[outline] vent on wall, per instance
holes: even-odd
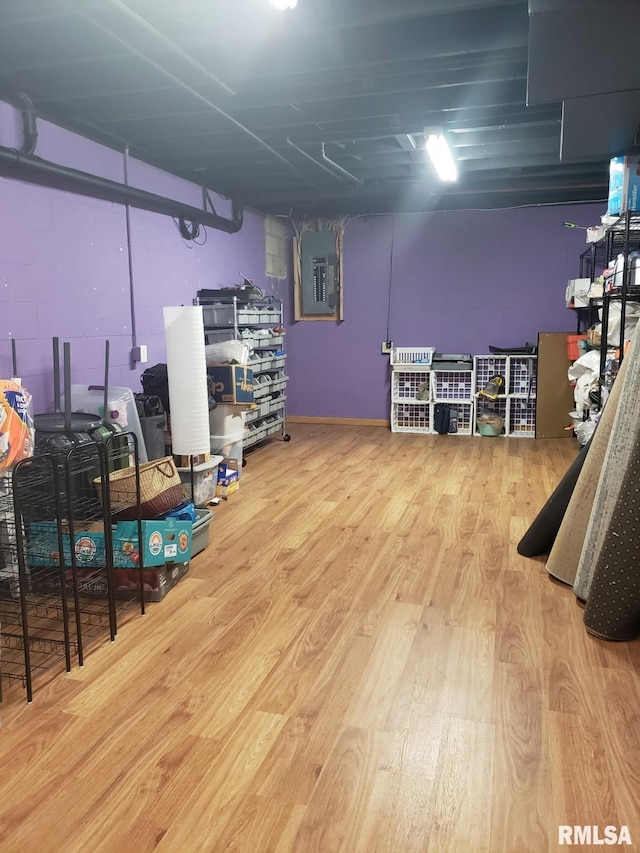
[[[265,219],[265,276],[282,280],[287,278],[287,255],[286,251],[287,231],[285,224],[275,217],[267,215]]]

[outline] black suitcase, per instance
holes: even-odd
[[[434,412],[434,428],[437,433],[445,435],[449,433],[450,423],[450,418],[451,410],[449,404],[439,403],[435,405]]]

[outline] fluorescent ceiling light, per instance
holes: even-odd
[[[457,168],[450,148],[445,136],[441,133],[430,133],[427,139],[426,148],[435,169],[440,179],[447,182],[453,182],[457,180]]]
[[[292,9],[297,6],[297,0],[269,0],[276,8],[281,10]]]

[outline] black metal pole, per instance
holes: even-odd
[[[53,339],[53,376],[54,398],[54,408],[56,413],[61,412],[60,387],[60,375],[59,338],[55,337]]]

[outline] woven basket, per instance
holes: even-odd
[[[183,489],[181,480],[172,457],[166,457],[139,465],[140,485],[140,510],[138,510],[136,491],[136,470],[134,466],[109,473],[109,487],[112,516],[113,520],[136,520],[140,511],[140,517],[144,519],[154,518],[172,509],[183,501]],[[97,477],[94,481],[100,499],[102,495],[101,479]]]

